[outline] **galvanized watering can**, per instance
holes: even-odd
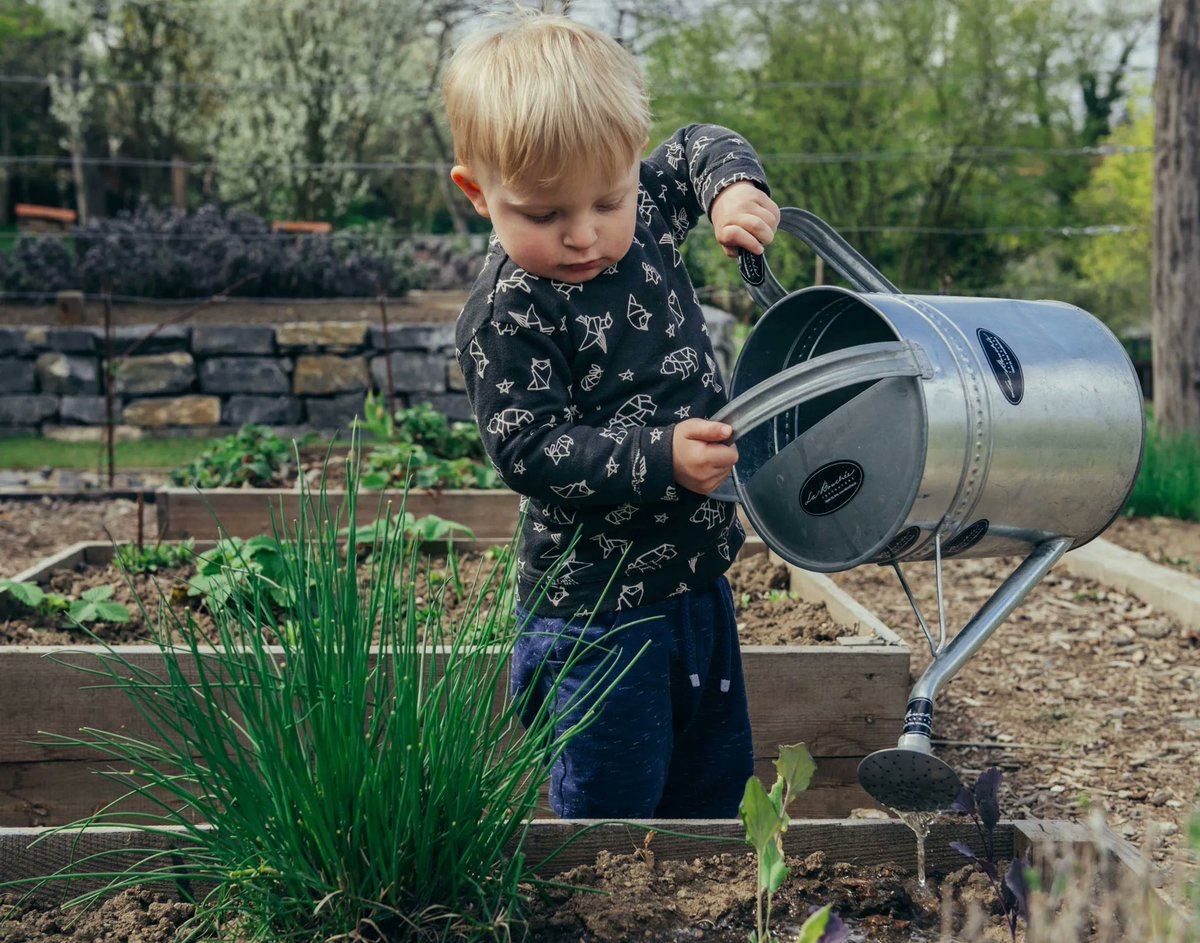
[[[740,457],[731,477],[714,496],[740,501],[755,530],[778,555],[801,568],[830,573],[869,563],[893,565],[930,645],[933,661],[912,688],[898,748],[874,752],[859,764],[859,782],[880,803],[906,812],[947,808],[959,790],[958,776],[931,751],[933,697],[1068,549],[1085,544],[1106,528],[1126,501],[1140,466],[1144,442],[1144,409],[1139,381],[1124,347],[1102,322],[1077,307],[1057,302],[903,294],[821,219],[796,208],[783,209],[780,229],[802,239],[852,286],[850,290],[824,285],[787,293],[771,273],[765,257],[741,253],[741,275],[765,312],[749,334],[732,373],[729,404],[714,417],[733,426]],[[940,563],[945,558],[1019,555],[1024,558],[968,623],[947,642]],[[903,575],[902,562],[936,561],[939,636],[937,643]]]

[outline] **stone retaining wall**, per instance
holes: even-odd
[[[454,323],[392,325],[386,346],[381,326],[358,322],[303,322],[268,325],[211,324],[166,326],[151,334],[152,326],[119,326],[112,330],[112,350],[119,352],[142,340],[135,353],[116,362],[114,377],[114,416],[119,436],[225,434],[248,422],[290,430],[332,431],[345,428],[361,410],[366,391],[382,392],[387,382],[386,350],[390,351],[392,382],[399,407],[426,402],[453,419],[469,420],[471,415],[460,372],[454,358]],[[106,421],[103,369],[105,341],[103,329],[92,326],[70,327],[0,326],[0,435],[40,434],[53,438],[82,440],[97,439]],[[733,357],[733,318],[718,309],[707,309],[710,331],[726,376]]]

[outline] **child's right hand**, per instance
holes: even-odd
[[[737,448],[732,444],[733,430],[727,423],[693,418],[684,420],[675,426],[672,443],[675,480],[681,485],[696,493],[707,494],[714,490],[729,474],[738,458]]]

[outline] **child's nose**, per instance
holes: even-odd
[[[594,244],[597,238],[597,229],[590,219],[585,219],[572,222],[564,233],[564,243],[571,248],[585,249]]]

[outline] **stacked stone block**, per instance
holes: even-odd
[[[262,326],[229,325],[167,326],[152,334],[153,326],[121,327],[112,331],[114,414],[123,434],[222,434],[248,423],[325,432],[346,428],[361,411],[367,390],[383,393],[386,381],[384,332],[378,326],[349,322],[307,322]],[[106,422],[104,381],[105,341],[101,328],[0,327],[0,435],[39,433],[58,438],[87,438]],[[454,419],[470,419],[469,407],[453,355],[453,325],[420,327],[401,325],[389,331],[394,391],[399,407],[428,401]]]
[[[454,359],[454,323],[395,325],[385,338],[382,327],[359,322],[289,322],[272,326],[224,324],[115,327],[107,344],[102,329],[89,327],[0,327],[0,436],[37,433],[55,438],[94,439],[106,423],[104,364],[109,346],[115,357],[113,384],[114,419],[122,436],[226,434],[249,422],[298,432],[346,430],[362,408],[366,392],[384,393],[389,373],[385,351],[390,352],[390,373],[398,407],[427,402],[453,420],[472,419],[461,373]],[[725,377],[733,361],[733,318],[719,309],[706,309],[710,335]]]

